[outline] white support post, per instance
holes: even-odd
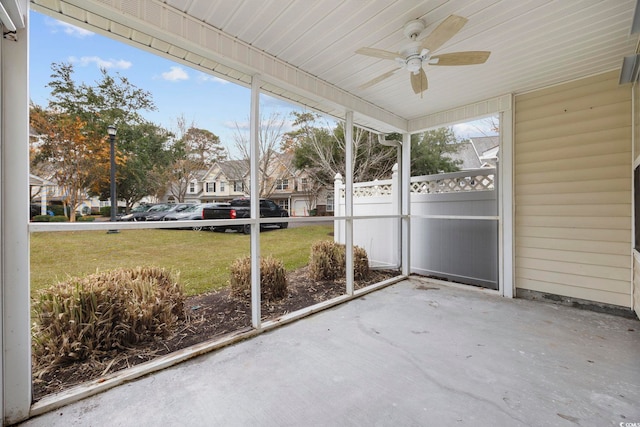
[[[6,425],[28,418],[31,402],[31,336],[30,332],[29,239],[28,223],[30,211],[29,204],[29,155],[28,30],[18,29],[15,40],[0,38],[0,150],[1,164],[0,217],[2,320],[2,388],[3,420]]]
[[[510,298],[515,297],[514,274],[514,262],[515,258],[514,231],[513,163],[514,129],[513,125],[514,121],[513,108],[500,113],[500,159],[498,196],[499,200],[499,254],[499,291],[502,296]]]
[[[399,144],[397,148],[396,162],[392,168],[391,191],[391,202],[392,208],[391,212],[396,215],[401,215],[402,209],[401,196],[402,198],[400,173],[401,161],[401,145]],[[400,218],[397,221],[393,220],[393,226],[394,232],[392,240],[388,243],[397,250],[397,257],[391,261],[400,269],[402,265],[402,222]]]
[[[259,75],[252,76],[251,95],[250,118],[250,200],[251,232],[250,236],[251,270],[251,284],[252,326],[257,329],[261,329],[261,305],[260,264],[260,226],[258,221],[260,216],[259,190],[260,186],[259,179],[260,146],[259,137],[260,123],[259,104],[261,80]]]
[[[401,149],[400,180],[400,205],[401,213],[404,217],[401,221],[401,271],[404,276],[410,274],[410,221],[410,199],[411,173],[410,169],[411,161],[411,135],[406,132],[403,136],[403,141]]]
[[[339,217],[344,215],[344,210],[342,206],[342,201],[340,196],[342,189],[343,183],[341,174],[337,173],[334,178],[334,215]],[[343,235],[344,227],[343,222],[337,219],[334,223],[334,240],[336,243],[340,243],[344,242],[344,233]]]
[[[353,111],[347,111],[345,118],[345,175],[345,214],[346,218],[345,225],[346,270],[346,292],[349,296],[354,294],[353,248]]]

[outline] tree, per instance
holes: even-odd
[[[259,193],[260,197],[268,197],[273,193],[277,179],[281,178],[279,168],[276,167],[276,158],[279,153],[277,149],[283,136],[283,130],[285,122],[280,113],[272,113],[269,117],[260,119],[260,125],[258,133],[259,145],[258,179],[259,185]],[[246,167],[249,171],[250,159],[250,137],[248,132],[242,130],[239,124],[235,122],[236,132],[234,136],[235,147]],[[250,192],[250,186],[254,184],[249,182],[245,187],[245,191]]]
[[[69,177],[73,176],[77,178],[76,184],[83,182],[83,190],[88,190],[93,194],[104,194],[108,191],[110,162],[109,145],[106,139],[106,127],[111,124],[117,125],[119,135],[119,146],[128,127],[146,123],[140,111],[156,109],[149,93],[136,87],[122,76],[111,77],[105,69],[101,69],[101,78],[94,87],[84,84],[77,85],[73,78],[73,65],[64,63],[52,63],[52,81],[47,85],[52,89],[47,110],[38,106],[33,106],[31,121],[35,130],[43,135],[44,142],[35,157],[34,166],[47,163],[57,176],[68,182]],[[119,167],[123,165],[124,158],[119,150],[115,159]],[[72,209],[71,220],[76,218]],[[60,185],[65,185],[58,179]]]
[[[333,185],[335,175],[339,173],[344,176],[346,171],[346,148],[344,124],[339,122],[333,129],[327,124],[319,127],[316,123],[320,116],[309,113],[302,113],[292,112],[295,118],[294,123],[299,129],[286,134],[282,147],[294,151],[295,166],[306,171],[312,179],[326,186]],[[355,183],[383,178],[390,176],[392,168],[396,161],[396,149],[378,144],[378,136],[360,128],[354,128],[353,137],[353,178]]]
[[[188,126],[183,115],[177,118],[178,138],[174,140],[170,147],[171,155],[171,164],[164,175],[165,182],[169,183],[168,192],[179,202],[184,202],[191,182],[198,180],[202,174],[216,162],[226,160],[226,149],[222,146],[218,136],[207,130],[197,128],[194,122]]]
[[[86,124],[77,116],[45,110],[34,105],[31,110],[30,119],[31,126],[41,137],[41,143],[36,150],[34,161],[38,163],[44,162],[50,166],[55,180],[62,191],[65,213],[69,207],[70,221],[75,221],[75,211],[82,202],[86,194],[86,190],[91,186],[96,164],[102,159],[109,157],[109,145],[105,142],[106,138],[99,140],[88,137],[85,133]]]
[[[169,194],[175,198],[180,203],[184,202],[191,182],[196,181],[204,174],[206,165],[198,161],[190,159],[184,155],[181,147],[174,147],[173,162],[165,175],[169,184]]]
[[[130,211],[134,204],[146,196],[152,196],[161,197],[167,189],[166,184],[166,178],[168,170],[172,162],[172,151],[166,148],[171,135],[166,129],[148,122],[123,129],[123,133],[119,133],[119,147],[124,157],[122,164],[118,167],[118,197],[126,202],[126,212]]]
[[[225,147],[221,145],[219,137],[210,131],[192,126],[186,132],[183,137],[185,147],[190,156],[201,163],[206,164],[210,166],[216,162],[226,160],[226,151]]]
[[[456,153],[459,147],[455,144],[458,142],[452,128],[448,127],[444,127],[418,134],[412,135],[411,154],[411,175],[414,176],[426,175],[458,171],[460,162],[453,159],[446,154]]]
[[[138,88],[127,79],[116,73],[116,77],[110,76],[105,68],[100,69],[101,77],[94,87],[84,84],[77,85],[73,79],[74,68],[72,64],[64,63],[52,63],[53,72],[51,76],[52,80],[47,86],[52,89],[49,104],[50,109],[63,112],[80,117],[87,124],[87,128],[98,132],[102,138],[107,126],[113,124],[119,128],[127,124],[142,123],[146,121],[141,114],[142,111],[152,111],[156,109],[155,105],[149,92]]]

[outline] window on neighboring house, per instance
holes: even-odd
[[[219,190],[220,192],[224,192],[225,190],[226,184],[223,180],[221,183],[220,181],[220,185]]]
[[[277,202],[278,206],[282,209],[289,210],[289,200],[287,199],[283,199],[281,200],[277,200]]]
[[[285,190],[289,189],[289,180],[287,179],[279,179],[277,180],[276,181],[276,190]]]
[[[216,190],[216,183],[214,182],[207,182],[206,185],[206,192],[208,193],[215,192]]]
[[[191,193],[195,193],[196,191],[196,183],[194,182],[190,182],[188,192]]]
[[[300,182],[301,186],[300,190],[304,191],[308,189],[308,179],[306,178],[301,178]]]
[[[334,210],[334,193],[332,192],[328,194],[326,200],[326,211],[329,212],[333,212]]]
[[[244,190],[244,186],[242,181],[234,181],[233,184],[233,191],[236,192],[243,192]]]

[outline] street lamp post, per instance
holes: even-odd
[[[115,223],[116,219],[117,205],[116,184],[115,173],[116,175],[115,152],[115,139],[117,131],[116,127],[113,125],[108,125],[107,131],[109,136],[110,144],[110,214],[110,221]],[[109,230],[108,233],[117,233],[119,230]]]

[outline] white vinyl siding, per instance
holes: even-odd
[[[629,86],[619,86],[616,71],[521,95],[515,97],[515,198],[516,288],[531,290],[629,307],[630,301],[632,269],[631,188],[631,91]]]

